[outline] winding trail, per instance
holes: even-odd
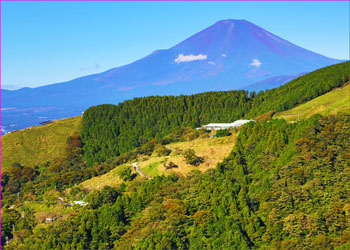
[[[174,151],[176,150],[168,145],[165,145],[165,149],[166,148],[169,150]]]
[[[135,170],[140,176],[144,176],[145,178],[145,176],[140,170],[137,164],[137,162],[133,162],[135,163],[131,163],[131,164]]]

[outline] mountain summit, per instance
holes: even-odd
[[[183,41],[169,49],[155,51],[151,54],[139,60],[127,65],[111,69],[104,72],[75,79],[67,82],[48,85],[32,89],[23,89],[12,91],[2,91],[2,115],[3,124],[17,129],[36,124],[43,119],[56,119],[78,114],[89,106],[104,103],[115,103],[135,97],[154,95],[166,95],[189,94],[207,91],[241,89],[263,80],[287,75],[291,76],[315,70],[322,67],[340,62],[340,60],[328,58],[295,45],[273,34],[254,24],[244,20],[229,20],[220,21]],[[25,119],[21,118],[23,110],[29,115]]]

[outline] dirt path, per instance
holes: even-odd
[[[165,149],[166,148],[169,150],[174,151],[176,150],[168,145],[165,145]]]
[[[133,163],[131,163],[131,164],[137,173],[141,176],[145,176],[140,170],[137,164],[137,162]]]

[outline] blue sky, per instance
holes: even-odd
[[[102,72],[108,69],[130,63],[147,55],[157,49],[167,49],[220,20],[225,19],[245,19],[299,46],[332,58],[343,59],[349,59],[349,2],[207,2],[41,2],[5,2],[1,1],[1,82],[2,88],[34,87],[58,82],[67,81],[80,76]]]

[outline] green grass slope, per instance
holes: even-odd
[[[169,156],[158,156],[155,152],[150,156],[145,156],[139,157],[138,166],[141,172],[149,178],[164,174],[165,175],[175,174],[177,175],[186,176],[191,173],[192,170],[197,170],[204,172],[209,169],[215,168],[217,164],[227,157],[230,153],[235,144],[238,134],[234,133],[230,136],[215,138],[210,138],[209,136],[205,138],[197,138],[193,140],[172,143],[165,146],[172,150]],[[123,182],[120,178],[119,175],[120,170],[124,167],[129,167],[133,170],[131,164],[133,160],[123,165],[117,167],[103,175],[94,177],[79,184],[80,187],[89,190],[100,189],[107,185],[117,187]],[[203,161],[199,166],[195,166],[187,164],[181,152],[183,152],[188,149],[193,149],[198,156],[203,157]],[[178,166],[177,168],[166,170],[163,166],[165,162],[169,163],[172,162]]]
[[[297,121],[300,119],[305,119],[310,117],[316,114],[327,115],[331,115],[339,113],[349,113],[349,84],[341,88],[337,88],[332,91],[328,93],[318,97],[306,103],[300,105],[292,109],[282,112],[275,114],[272,118],[282,118],[288,121]]]
[[[18,162],[25,166],[32,166],[46,162],[65,154],[65,150],[67,139],[70,136],[75,132],[80,132],[82,116],[80,116],[54,121],[50,124],[32,127],[23,130],[12,132],[1,137],[1,170],[2,172],[9,168],[13,162]]]

